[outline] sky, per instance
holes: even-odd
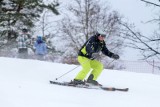
[[[108,2],[112,10],[116,10],[117,11],[124,17],[124,21],[126,21],[130,23],[134,23],[136,27],[136,30],[140,31],[142,34],[148,37],[149,36],[153,33],[156,28],[157,30],[157,25],[153,23],[146,23],[147,21],[152,20],[152,19],[157,17],[158,10],[157,9],[157,8],[151,5],[148,5],[140,0],[100,0],[104,3],[108,4]],[[135,61],[139,59],[141,59],[141,55],[138,50],[133,49],[129,48],[125,48],[123,54],[124,55],[120,55],[122,60]],[[67,3],[72,3],[65,0],[59,0],[61,4],[60,7],[64,8],[69,4]],[[45,3],[52,1],[50,0],[44,0],[47,2]],[[62,10],[59,12],[65,13],[63,9],[63,12]],[[156,2],[158,0],[154,0],[155,4]],[[149,0],[147,1],[151,1],[153,2],[153,0]],[[51,19],[53,20],[52,16]],[[71,1],[73,0],[69,0]],[[58,17],[59,19],[59,16]]]
[[[160,91],[160,75],[155,75],[147,73],[138,73],[125,71],[111,70],[104,69],[98,80],[99,83],[103,84],[103,86],[123,88],[129,88],[129,92],[117,92],[105,91],[93,89],[84,89],[80,88],[68,87],[61,86],[49,84],[49,80],[53,80],[63,74],[77,66],[78,65],[71,65],[56,63],[46,62],[35,60],[24,59],[8,58],[0,57],[0,66],[1,64],[0,71],[0,107],[159,107]],[[78,68],[57,80],[60,81],[68,81],[72,80],[82,67]]]
[[[146,24],[147,21],[151,20],[157,16],[156,13],[158,12],[156,7],[150,5],[146,5],[146,3],[141,1],[142,0],[108,0],[108,1],[113,9],[118,10],[120,14],[124,15],[125,19],[132,23],[134,23],[136,26],[138,30],[139,28],[141,32],[142,31],[143,34],[147,36],[148,35],[152,34],[152,31],[157,28],[156,27],[155,24]],[[149,1],[151,0],[147,0]],[[153,0],[152,1],[153,3]]]
[[[152,19],[157,17],[157,15],[158,11],[156,7],[150,5],[146,5],[146,3],[141,1],[142,0],[108,0],[108,3],[109,1],[111,7],[116,10],[121,14],[124,16],[124,20],[129,21],[127,22],[134,23],[135,25],[137,30],[141,32],[143,35],[148,37],[151,36],[155,29],[157,29],[157,25],[153,23],[146,23],[147,21],[152,20]],[[126,48],[124,53],[121,57],[121,59],[132,61],[134,61],[140,59],[141,59],[141,55],[140,55],[139,51],[133,49],[127,48]],[[156,0],[147,0],[149,1],[157,3]]]

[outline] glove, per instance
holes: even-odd
[[[114,55],[113,53],[112,58],[117,60],[118,58],[119,60],[119,55],[115,54]]]

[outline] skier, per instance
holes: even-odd
[[[38,36],[36,42],[34,43],[35,53],[37,57],[37,59],[42,60],[46,59],[45,58],[46,53],[47,55],[47,47],[45,42],[42,38],[42,36]]]
[[[29,36],[28,31],[25,27],[23,30],[22,28],[22,34],[18,36],[16,40],[18,43],[18,54],[19,52],[18,57],[21,58],[27,58],[28,56],[28,45],[30,44],[30,40]]]
[[[78,61],[81,65],[82,66],[82,70],[78,73],[76,77],[74,78],[73,83],[77,85],[80,84],[85,84],[85,82],[83,81],[91,69],[91,68],[93,69],[87,80],[87,84],[88,83],[95,85],[101,85],[96,81],[99,76],[101,73],[103,69],[103,64],[97,60],[95,59],[94,54],[99,53],[101,50],[104,55],[105,53],[105,55],[117,60],[118,58],[119,60],[119,55],[113,53],[108,50],[107,48],[104,40],[106,36],[107,35],[103,34],[97,33],[88,40],[87,41],[82,47],[79,51],[78,56]]]

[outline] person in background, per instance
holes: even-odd
[[[96,81],[99,76],[101,73],[103,69],[103,64],[97,60],[95,59],[97,58],[96,53],[99,53],[101,51],[104,55],[109,56],[109,57],[117,60],[118,58],[119,60],[119,55],[115,54],[111,52],[107,49],[106,44],[104,40],[106,36],[105,34],[97,33],[94,35],[88,40],[86,42],[81,48],[79,51],[78,56],[78,61],[81,65],[82,66],[82,70],[77,74],[73,81],[73,83],[77,85],[80,84],[85,84],[85,82],[83,81],[92,68],[91,74],[89,76],[87,80],[87,84],[88,83],[95,85],[101,85]]]
[[[42,37],[43,36],[38,36],[37,39],[34,44],[35,53],[37,57],[38,60],[45,60],[45,56],[47,53],[47,46],[45,42]]]
[[[28,47],[30,43],[30,38],[29,37],[28,30],[24,28],[23,30],[22,28],[22,34],[19,35],[16,40],[18,43],[18,56],[19,58],[23,58],[27,59],[28,57]]]

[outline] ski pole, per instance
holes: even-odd
[[[57,78],[55,79],[57,80],[67,74],[79,67],[82,65],[79,65],[75,67],[67,72],[63,74]],[[82,64],[84,64],[88,62],[88,61],[92,59],[88,59],[88,60],[83,62]],[[94,58],[93,57],[93,59],[94,59]]]
[[[109,62],[106,68],[109,67],[110,64],[116,60],[114,59],[110,62]]]
[[[80,66],[79,64],[78,66],[77,66],[74,68],[65,73],[57,78],[55,79],[57,80],[67,74]]]

